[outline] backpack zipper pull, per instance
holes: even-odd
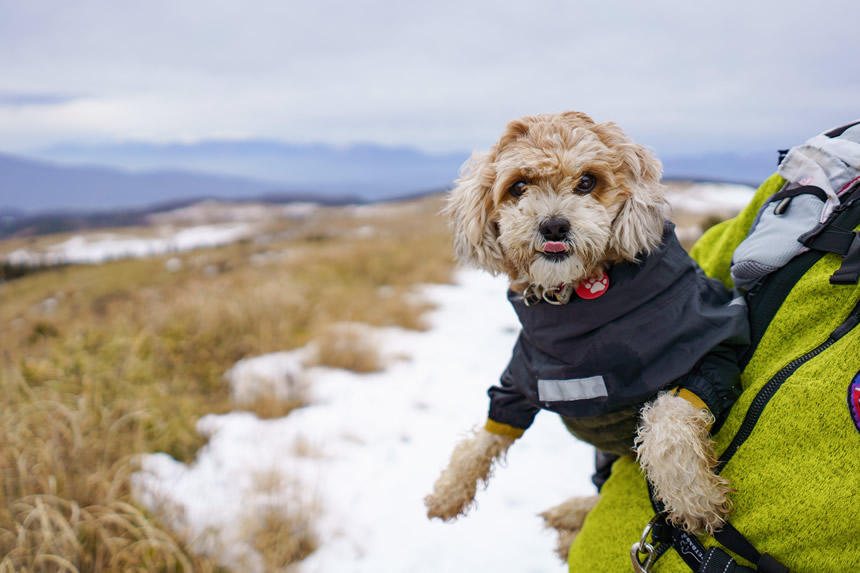
[[[774,215],[783,215],[787,210],[793,197],[789,196],[784,198],[775,206],[774,211]]]

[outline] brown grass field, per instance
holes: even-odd
[[[337,323],[352,322],[420,329],[427,306],[408,296],[413,284],[450,281],[453,268],[449,232],[440,215],[441,197],[373,207],[323,209],[303,220],[269,220],[254,240],[176,255],[43,270],[0,285],[0,452],[0,571],[218,571],[217,564],[191,553],[180,533],[168,531],[132,500],[129,481],[138,453],[162,452],[189,462],[203,443],[194,426],[201,415],[237,410],[222,375],[239,359],[316,342],[317,363],[367,372],[383,368],[376,348],[359,333]],[[264,515],[244,525],[270,570],[280,570],[304,558],[317,546],[311,510],[298,506],[295,512]],[[303,403],[300,395],[284,403],[265,399],[243,407],[262,417],[284,416]],[[58,236],[0,242],[0,254],[22,246],[58,242]],[[706,218],[675,213],[679,225],[710,225]],[[182,268],[169,272],[166,260],[179,257]]]
[[[222,374],[240,358],[298,347],[318,338],[324,352],[318,362],[369,371],[379,368],[374,348],[356,344],[330,326],[341,321],[419,328],[426,307],[405,296],[415,283],[449,281],[453,265],[447,228],[439,215],[439,197],[380,207],[325,209],[307,219],[270,221],[255,240],[181,254],[182,270],[168,272],[165,257],[66,267],[38,272],[0,285],[0,391],[3,395],[0,419],[0,572],[23,571],[215,571],[218,566],[189,552],[181,536],[167,530],[132,501],[129,482],[137,453],[162,451],[189,462],[203,442],[194,429],[199,416],[233,410]],[[253,525],[256,546],[273,571],[305,557],[317,544],[307,519],[299,512],[295,515],[266,515]],[[258,416],[282,416],[301,403],[273,404],[268,400],[260,402]],[[0,247],[0,252],[23,245],[20,239]]]

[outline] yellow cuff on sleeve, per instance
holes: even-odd
[[[714,417],[707,405],[700,397],[691,391],[685,388],[675,387],[670,390],[670,393],[674,396],[680,397],[688,401],[696,408],[706,410],[711,417],[711,423],[713,425]]]
[[[497,422],[491,419],[488,419],[484,427],[485,430],[493,434],[501,435],[517,439],[522,436],[525,430],[511,426],[507,424]]]

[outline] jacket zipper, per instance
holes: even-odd
[[[857,326],[860,322],[860,300],[846,319],[835,329],[825,341],[812,350],[793,360],[785,366],[764,385],[752,402],[740,427],[730,444],[720,456],[715,471],[719,474],[741,445],[748,439],[765,407],[781,386],[800,366],[824,351]]]

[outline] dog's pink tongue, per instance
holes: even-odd
[[[561,242],[546,242],[543,246],[543,252],[551,253],[555,253],[562,252],[566,251],[566,246]]]

